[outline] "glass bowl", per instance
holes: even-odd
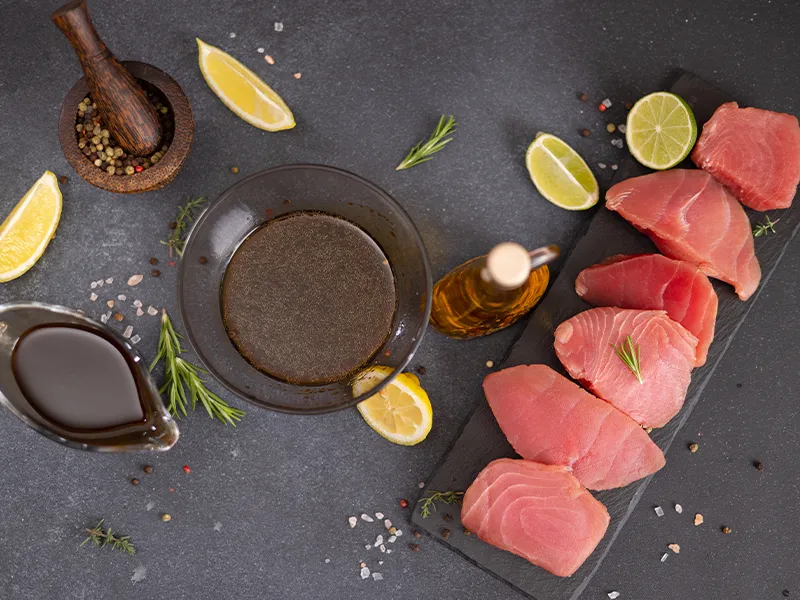
[[[373,184],[349,172],[323,165],[286,165],[265,170],[247,177],[226,191],[196,222],[187,240],[179,267],[178,288],[179,307],[188,342],[206,369],[230,391],[256,405],[278,411],[305,414],[325,413],[351,406],[377,392],[408,365],[420,343],[427,325],[431,308],[431,271],[425,248],[417,229],[404,209],[385,192]],[[230,259],[245,238],[269,220],[298,211],[315,211],[341,217],[357,225],[372,237],[389,260],[395,278],[396,306],[391,332],[383,345],[361,369],[379,366],[391,370],[385,380],[366,394],[354,397],[351,387],[357,375],[321,385],[296,385],[271,376],[253,367],[237,350],[228,336],[223,321],[221,297],[222,282]]]

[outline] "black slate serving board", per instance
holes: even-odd
[[[605,537],[580,569],[571,578],[559,578],[514,555],[485,544],[473,535],[464,535],[458,508],[442,506],[427,519],[421,518],[418,505],[414,510],[412,522],[478,565],[536,600],[576,600],[595,574],[650,481],[649,477],[623,488],[594,494],[606,506],[611,516],[611,522]],[[658,251],[652,243],[615,213],[600,206],[584,235],[574,248],[546,296],[531,315],[529,323],[502,366],[544,363],[564,373],[553,349],[554,329],[561,322],[589,308],[574,292],[574,280],[581,270],[611,255]],[[762,281],[758,292],[746,302],[739,301],[730,286],[714,281],[714,287],[720,297],[715,339],[709,351],[707,363],[694,371],[684,407],[668,425],[652,432],[652,438],[666,454],[697,402],[736,333],[781,259],[788,244],[800,228],[800,206],[782,212],[779,234],[756,238],[756,251],[762,270]],[[420,498],[435,490],[465,490],[483,467],[496,458],[516,456],[497,424],[481,391],[476,389],[477,408],[465,425],[447,456],[430,478]],[[680,72],[669,89],[684,98],[693,109],[700,129],[719,105],[731,99],[728,95],[691,73]],[[631,158],[621,164],[616,180],[644,174],[648,171]],[[763,214],[747,210],[752,222],[763,222]],[[446,541],[440,535],[445,527],[453,532]],[[661,476],[669,476],[669,461]],[[452,522],[443,520],[445,514],[452,515]]]

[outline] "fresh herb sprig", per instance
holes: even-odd
[[[205,197],[192,198],[190,195],[183,206],[180,206],[175,220],[170,225],[172,231],[167,241],[162,240],[160,244],[168,246],[169,250],[169,254],[171,258],[176,254],[180,257],[182,255],[185,244],[185,238],[188,226],[194,221],[194,211],[206,202]]]
[[[458,124],[452,115],[448,117],[442,114],[436,128],[428,140],[424,142],[420,142],[411,149],[408,154],[396,168],[396,170],[404,170],[432,159],[432,155],[444,148],[454,138],[446,137],[455,131]]]
[[[105,519],[103,519],[93,528],[89,528],[85,530],[89,536],[79,545],[82,546],[91,541],[97,547],[111,546],[112,548],[132,555],[136,553],[135,547],[130,541],[129,535],[120,537],[113,535],[110,528],[103,529],[102,525]]]
[[[149,367],[151,372],[162,359],[165,365],[165,382],[159,392],[167,395],[168,400],[167,409],[176,418],[187,415],[187,406],[190,402],[193,411],[198,401],[203,405],[210,417],[234,426],[245,413],[228,405],[225,401],[205,387],[205,381],[199,376],[208,372],[189,363],[179,356],[183,351],[180,341],[183,337],[176,332],[166,311],[163,309],[157,355]]]
[[[760,237],[771,233],[776,234],[774,227],[781,219],[777,219],[773,222],[768,215],[765,215],[765,221],[763,224],[759,224],[753,229],[753,233],[754,237]]]
[[[423,518],[428,518],[432,511],[436,511],[436,502],[441,502],[447,504],[461,504],[465,492],[453,491],[439,492],[441,491],[430,490],[431,495],[421,499],[420,502],[420,513]]]
[[[629,334],[621,345],[617,346],[611,345],[617,355],[631,371],[636,377],[640,384],[643,384],[643,379],[641,371],[640,356],[640,352],[639,345],[634,343],[631,336]]]

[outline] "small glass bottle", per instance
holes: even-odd
[[[453,338],[468,339],[490,334],[509,326],[526,314],[542,297],[549,282],[549,270],[546,265],[558,257],[560,249],[553,245],[529,251],[519,244],[508,242],[495,246],[487,255],[475,258],[455,268],[437,282],[433,289],[432,308],[430,320],[431,325],[440,332]]]

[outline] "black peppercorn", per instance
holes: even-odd
[[[198,258],[200,264],[206,264],[208,261],[207,257],[203,256],[202,256]]]
[[[578,94],[578,99],[583,102],[584,102],[588,101],[589,97],[589,96],[587,93],[583,92],[579,93]]]
[[[412,543],[409,546],[412,552],[418,552],[420,551],[420,547],[418,544]]]
[[[151,270],[151,275],[154,277],[159,277],[161,274],[160,270],[156,269],[152,269],[154,270]]]
[[[426,371],[426,369],[424,366],[421,366],[417,367],[417,373],[421,375],[425,375]]]
[[[453,517],[448,513],[447,513],[443,515],[443,520],[448,523],[452,521]]]
[[[451,532],[449,529],[445,528],[446,529],[442,529],[441,534],[442,538],[446,540],[450,538]]]
[[[754,461],[753,465],[756,469],[756,470],[760,472],[764,471],[764,465],[762,462],[758,461]]]
[[[158,260],[157,258],[153,257],[152,256],[149,260],[150,264],[153,265],[157,265],[159,261]]]
[[[585,128],[584,128],[580,130],[580,135],[583,137],[589,137],[591,133],[589,129]]]
[[[139,485],[140,484],[140,480],[138,478],[135,478],[131,479],[131,484],[135,486]]]
[[[149,465],[145,465],[143,468],[143,472],[146,474],[151,474],[155,471],[154,470],[153,466]]]

